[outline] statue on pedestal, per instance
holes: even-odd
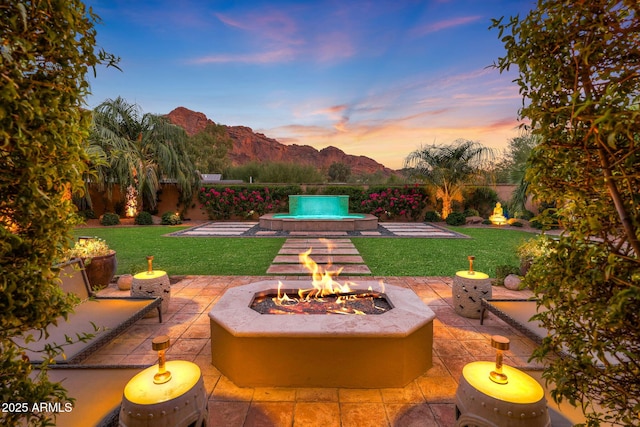
[[[503,225],[507,223],[507,219],[504,215],[503,209],[500,202],[498,202],[493,210],[493,214],[489,217],[489,221],[493,224],[498,225]]]

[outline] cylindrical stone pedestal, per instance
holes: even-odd
[[[171,372],[171,380],[162,384],[154,384],[154,376],[158,370],[158,365],[151,366],[133,377],[125,387],[119,418],[119,427],[146,427],[150,426],[165,427],[176,427],[199,426],[207,425],[208,419],[207,397],[201,372],[198,366],[191,362],[185,361],[168,361],[165,366],[167,371]]]
[[[499,384],[492,381],[489,377],[490,372],[496,368],[494,362],[471,362],[464,367],[456,394],[456,426],[499,427],[503,426],[518,427],[550,427],[551,423],[543,390],[540,384],[534,379],[525,373],[509,366],[503,365],[502,369],[508,380],[507,384]]]
[[[149,296],[159,297],[162,299],[161,308],[162,313],[166,313],[168,310],[171,295],[170,290],[170,281],[166,271],[155,270],[150,273],[144,272],[134,275],[131,290],[131,296],[136,297],[151,297]],[[151,311],[146,317],[151,317],[155,316],[156,311]]]
[[[482,307],[481,302],[481,298],[490,299],[492,296],[492,289],[491,280],[487,274],[479,272],[458,271],[455,276],[453,281],[452,292],[454,308],[455,312],[463,317],[479,319]]]

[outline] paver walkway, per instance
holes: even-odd
[[[430,223],[412,222],[380,222],[377,230],[357,231],[293,231],[289,232],[268,230],[260,228],[258,222],[252,221],[214,221],[170,234],[172,236],[206,237],[227,236],[260,237],[349,237],[401,237],[424,238],[466,238],[467,236]]]
[[[341,271],[341,274],[358,275],[367,275],[371,272],[350,239],[326,239],[322,238],[300,239],[291,238],[286,240],[268,269],[266,274],[295,275],[309,274],[309,270],[300,263],[298,254],[311,250],[309,257],[324,270]]]

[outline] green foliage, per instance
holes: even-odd
[[[135,218],[135,224],[138,225],[152,225],[153,223],[153,219],[151,213],[150,213],[146,211],[143,211],[138,213],[138,214]]]
[[[473,141],[458,140],[453,145],[435,145],[425,146],[409,154],[405,160],[408,175],[424,182],[436,199],[442,202],[441,217],[446,219],[452,209],[452,203],[456,201],[462,201],[462,188],[466,184],[484,177],[487,165],[493,156],[493,150]]]
[[[257,183],[319,183],[324,182],[324,175],[313,166],[295,163],[279,162],[266,162],[262,163],[256,162],[252,162],[239,166],[231,167],[224,171],[224,176],[228,179],[239,179],[249,183],[251,179]]]
[[[182,221],[180,215],[174,212],[165,212],[161,217],[161,224],[164,225],[177,225],[182,224]]]
[[[473,208],[468,208],[463,211],[465,217],[480,216],[480,215],[479,211]]]
[[[347,182],[351,174],[351,168],[350,166],[340,162],[334,162],[329,166],[327,174],[330,182]]]
[[[479,212],[479,216],[487,218],[491,215],[496,204],[499,201],[497,193],[489,187],[484,186],[482,187],[465,187],[463,191],[464,205],[464,210],[473,209]]]
[[[545,210],[537,219],[544,225],[558,221],[567,232],[556,241],[551,241],[548,255],[535,260],[525,279],[526,284],[533,286],[546,310],[537,316],[543,325],[554,332],[534,354],[539,359],[564,349],[571,357],[554,358],[543,375],[557,386],[552,393],[555,400],[566,400],[582,407],[591,426],[606,422],[617,425],[640,426],[640,385],[638,367],[640,363],[640,288],[640,200],[637,195],[640,184],[640,61],[640,19],[636,0],[596,0],[574,3],[569,8],[566,1],[542,0],[526,17],[494,22],[508,53],[496,64],[502,72],[516,65],[520,73],[516,81],[525,100],[520,114],[531,122],[532,133],[540,138],[540,142],[532,151],[526,178],[536,199],[555,207]]]
[[[59,269],[52,265],[63,256],[70,243],[69,232],[76,214],[70,195],[83,189],[82,175],[88,159],[83,146],[89,134],[90,115],[82,106],[90,86],[85,78],[86,72],[103,62],[114,64],[116,59],[103,52],[94,52],[96,34],[94,26],[96,19],[79,0],[69,0],[64,2],[31,1],[27,2],[12,1],[0,3],[0,76],[0,200],[0,338],[0,394],[3,402],[65,402],[71,399],[60,384],[50,382],[45,368],[37,373],[22,355],[22,349],[14,343],[13,338],[31,329],[43,329],[59,316],[66,316],[72,309],[75,299],[64,294],[58,284]],[[52,414],[1,411],[0,424],[5,426],[22,425],[36,426],[51,425]],[[50,348],[46,353],[51,357],[61,348]]]
[[[228,151],[233,147],[233,141],[229,136],[224,126],[212,123],[208,123],[203,131],[189,137],[186,146],[186,151],[191,161],[199,172],[204,173],[219,173],[229,166],[229,160],[227,156]]]
[[[515,221],[513,222],[509,222],[509,225],[515,227],[521,228],[525,225],[521,222],[519,221]]]
[[[463,213],[459,212],[451,212],[447,217],[445,220],[448,225],[456,226],[465,225],[466,223],[466,217]]]
[[[101,225],[107,226],[111,226],[120,224],[120,220],[119,215],[114,213],[106,212],[102,217],[100,220]]]
[[[78,215],[85,220],[90,219],[95,219],[96,217],[96,215],[94,211],[90,209],[86,209],[78,212]]]
[[[435,211],[427,211],[425,214],[424,220],[427,222],[437,222],[441,221],[441,218],[439,213]]]

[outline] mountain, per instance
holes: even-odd
[[[236,166],[254,161],[259,162],[271,161],[284,162],[291,162],[312,165],[318,168],[328,169],[331,164],[335,162],[343,163],[351,167],[352,174],[357,174],[382,172],[387,177],[395,172],[367,156],[358,156],[347,154],[338,148],[331,146],[318,150],[310,146],[293,144],[287,145],[281,143],[260,133],[256,133],[250,128],[242,126],[224,126],[234,145],[228,154],[230,158],[232,165]],[[183,128],[188,135],[193,135],[203,130],[208,123],[215,123],[202,113],[193,111],[183,107],[177,107],[166,116],[170,122]]]

